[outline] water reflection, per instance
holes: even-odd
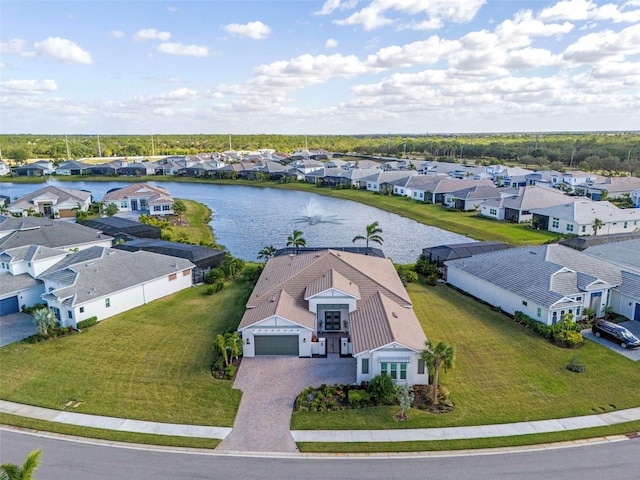
[[[351,201],[321,196],[307,192],[243,186],[164,182],[158,183],[148,182],[167,188],[174,197],[197,200],[211,208],[213,215],[210,224],[215,234],[217,243],[225,246],[234,256],[247,260],[256,261],[258,252],[268,244],[282,249],[294,229],[302,230],[308,247],[353,246],[352,239],[357,235],[365,234],[367,225],[377,221],[382,229],[384,242],[381,247],[385,254],[397,263],[414,263],[419,256],[423,248],[446,243],[458,243],[472,241],[467,237],[429,226],[371,207]],[[54,179],[51,184],[58,186],[91,191],[95,201],[100,201],[108,190],[129,185],[123,182],[59,182]],[[0,183],[0,194],[9,196],[13,199],[42,188],[42,184],[14,184]]]

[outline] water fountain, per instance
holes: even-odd
[[[338,224],[342,223],[342,219],[337,215],[327,215],[323,213],[323,209],[320,207],[315,199],[310,199],[304,207],[302,211],[302,216],[295,218],[295,223],[299,224],[304,223],[310,225],[314,225],[322,223]]]

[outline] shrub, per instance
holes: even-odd
[[[96,324],[97,322],[97,318],[98,317],[95,316],[88,318],[77,323],[77,329],[82,329],[87,328]]]
[[[45,303],[37,303],[30,307],[22,307],[22,312],[28,314],[32,316],[34,311],[39,310],[44,308],[48,308],[48,305]]]
[[[230,364],[225,367],[225,377],[230,380],[233,380],[235,376],[236,372],[236,368],[234,365]]]
[[[215,287],[212,285],[208,285],[205,293],[208,295],[212,295],[216,293]]]
[[[392,403],[395,397],[395,386],[392,379],[389,375],[383,373],[373,378],[366,389],[373,399],[376,405],[387,405]]]
[[[418,276],[416,272],[407,267],[403,266],[399,266],[395,268],[403,284],[410,283],[418,280]]]
[[[223,270],[219,268],[215,268],[217,269],[212,269],[208,271],[205,273],[203,278],[205,283],[209,284],[213,284],[217,281],[220,280],[224,280],[225,276],[225,274]]]
[[[371,405],[371,396],[366,390],[358,389],[350,389],[348,393],[348,403],[351,408],[361,408],[366,407]]]
[[[567,370],[568,370],[575,373],[582,373],[586,372],[586,368],[580,361],[578,357],[579,356],[574,356],[567,366],[566,365]]]

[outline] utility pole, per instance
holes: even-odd
[[[67,159],[70,160],[71,160],[70,152],[69,147],[68,141],[67,134],[65,134],[65,140],[67,155]]]
[[[152,152],[152,156],[155,156],[155,150],[154,143],[153,134],[151,134],[151,142]]]
[[[233,151],[232,145],[231,134],[229,134],[229,150],[232,151]]]

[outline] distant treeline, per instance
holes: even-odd
[[[465,135],[362,135],[345,136],[335,135],[182,135],[130,135],[71,135],[67,137],[70,158],[75,159],[87,157],[110,156],[126,157],[160,155],[184,155],[205,152],[220,152],[228,150],[252,150],[267,148],[286,153],[302,148],[323,149],[333,152],[356,152],[362,154],[396,157],[410,155],[422,158],[452,161],[512,162],[538,168],[578,168],[591,171],[626,172],[640,176],[640,132],[612,133],[469,134]],[[69,158],[64,135],[0,135],[0,146],[3,156],[21,162],[31,158],[51,158],[59,160]]]

